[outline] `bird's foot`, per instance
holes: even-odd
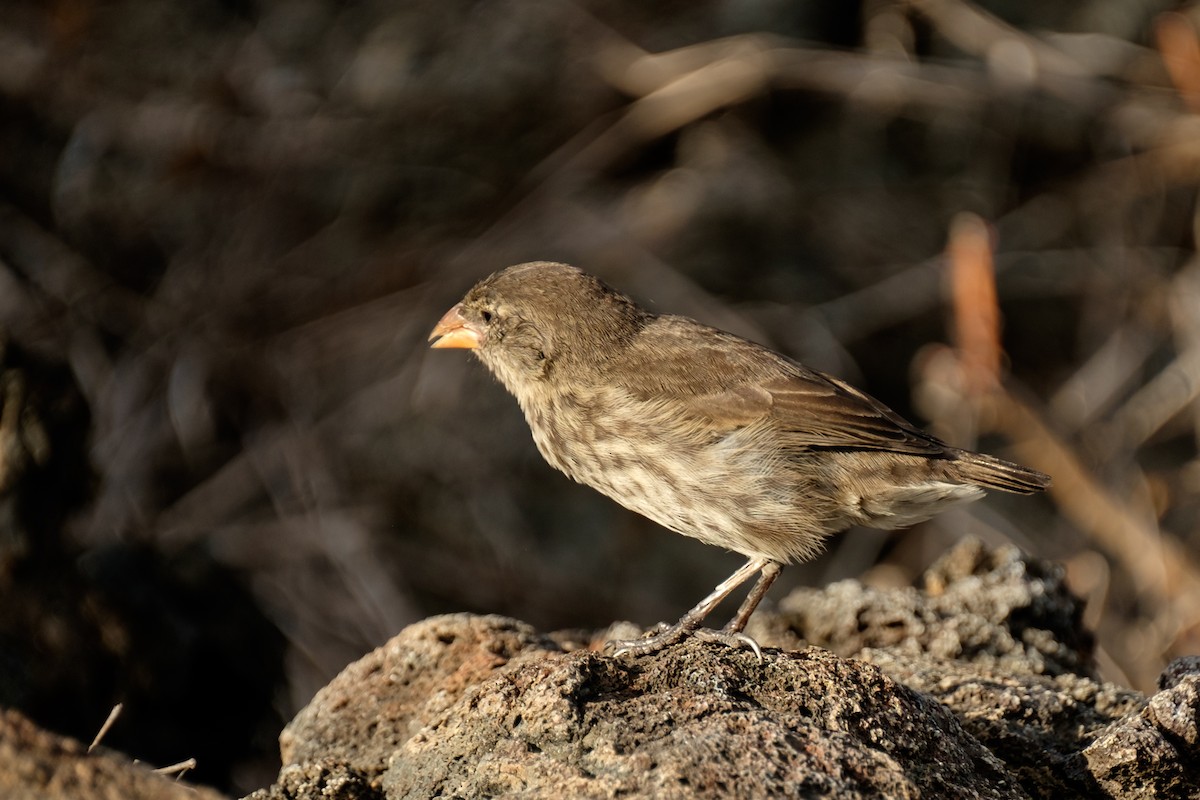
[[[681,624],[670,625],[660,622],[640,638],[624,640],[610,640],[605,643],[604,651],[613,657],[630,656],[636,657],[657,652],[684,639],[694,630],[694,626],[689,627]]]
[[[604,651],[613,657],[630,656],[636,657],[657,652],[681,641],[689,636],[694,636],[701,641],[718,643],[734,648],[747,648],[754,652],[759,661],[763,661],[761,649],[755,640],[743,633],[694,627],[680,624],[670,625],[661,623],[652,628],[642,638],[625,640],[611,640],[605,643]]]

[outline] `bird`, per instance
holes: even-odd
[[[761,648],[743,629],[783,567],[815,557],[828,537],[855,525],[881,529],[907,528],[951,507],[979,499],[989,489],[1027,495],[1047,488],[1050,476],[993,456],[956,448],[917,428],[879,401],[839,379],[806,366],[760,344],[682,316],[652,313],[589,273],[564,263],[532,262],[504,268],[478,282],[439,319],[429,336],[432,348],[468,348],[518,401],[540,454],[553,467],[667,529],[743,555],[748,561],[672,625],[660,624],[639,638],[606,642],[605,650],[615,656],[641,657],[692,637],[751,649],[762,659]],[[757,579],[729,623],[717,631],[702,625],[720,603],[756,574]]]

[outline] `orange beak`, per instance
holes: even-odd
[[[456,304],[439,320],[429,337],[432,342],[431,348],[454,348],[475,349],[481,344],[483,336],[481,331],[476,327],[470,324],[461,314],[461,304]]]

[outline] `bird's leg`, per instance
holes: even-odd
[[[745,628],[750,617],[782,570],[782,565],[777,562],[769,561],[763,566],[758,580],[739,608],[736,614],[724,628],[725,632],[734,634],[741,633]]]
[[[637,656],[655,652],[679,641],[696,632],[706,617],[730,594],[757,572],[765,572],[739,610],[736,620],[742,617],[742,611],[748,617],[780,569],[777,563],[761,558],[753,558],[717,586],[714,591],[689,611],[676,623],[661,630],[646,638],[627,640],[612,640],[605,643],[605,650],[614,656],[631,655]],[[756,644],[739,630],[726,634],[716,631],[706,632],[704,639],[709,639],[708,633],[726,644],[747,645],[762,657]],[[771,567],[775,567],[769,580],[764,581]]]
[[[761,662],[762,658],[761,648],[753,638],[743,633],[750,617],[782,570],[782,565],[769,560],[762,568],[759,578],[741,605],[733,618],[720,630],[699,629],[695,633],[696,637],[706,641],[714,641],[733,647],[745,646],[753,650]]]

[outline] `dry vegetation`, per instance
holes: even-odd
[[[449,609],[508,613],[545,628],[673,619],[738,560],[662,532],[554,474],[539,460],[513,401],[466,358],[426,350],[424,337],[443,310],[482,274],[525,259],[571,260],[652,305],[741,332],[850,380],[957,443],[1013,456],[1056,477],[1048,499],[996,499],[901,535],[847,534],[817,563],[784,574],[807,584],[860,575],[879,582],[909,581],[955,538],[969,533],[1062,561],[1089,607],[1105,677],[1146,690],[1170,656],[1200,651],[1200,274],[1196,245],[1200,156],[1200,10],[1168,3],[870,0],[858,4],[565,2],[337,3],[17,2],[0,2],[0,328],[4,406],[0,493],[71,448],[72,415],[34,401],[67,397],[72,380],[90,419],[89,471],[63,466],[0,523],[0,660],[20,666],[0,686],[0,703],[28,707],[68,732],[89,736],[114,701],[125,700],[129,717],[108,740],[142,758],[199,756],[198,779],[225,782],[251,746],[271,751],[270,685],[283,680],[275,714],[287,717],[344,664],[414,620]],[[254,715],[232,718],[205,684],[256,686],[245,663],[272,659]],[[227,737],[232,726],[262,738],[207,762],[198,736]],[[138,716],[136,700],[170,707],[157,724]]]

